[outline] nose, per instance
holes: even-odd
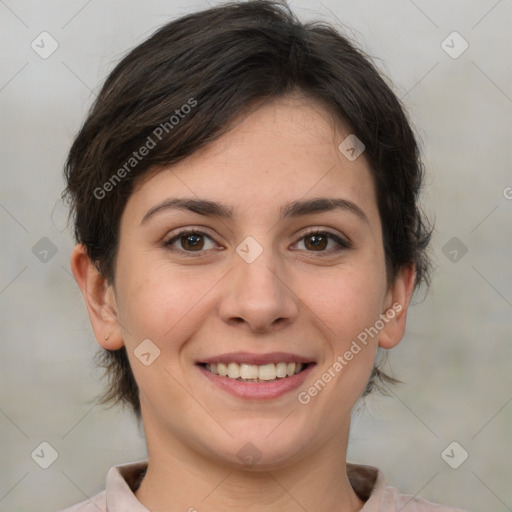
[[[236,254],[234,256],[233,267],[226,277],[224,284],[226,292],[222,294],[222,298],[219,308],[219,312],[223,321],[231,325],[242,325],[254,333],[274,332],[293,322],[296,318],[299,310],[299,300],[293,290],[293,286],[288,275],[282,265],[272,253],[270,249],[263,251],[255,261],[248,263]]]

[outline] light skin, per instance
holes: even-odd
[[[135,496],[150,510],[268,511],[357,511],[364,505],[348,482],[345,463],[351,411],[368,382],[378,346],[388,349],[398,344],[404,333],[407,309],[414,283],[414,267],[402,268],[392,283],[387,283],[381,224],[373,182],[364,154],[351,162],[337,148],[349,132],[333,124],[326,111],[310,99],[290,96],[272,100],[240,119],[228,133],[186,159],[141,181],[127,202],[121,221],[115,281],[109,284],[90,261],[81,245],[75,246],[70,265],[85,298],[95,336],[102,347],[113,350],[125,346],[139,389],[149,462],[148,472]],[[203,376],[195,362],[215,355],[241,351],[259,354],[280,351],[301,355],[316,363],[303,386],[271,400],[250,400],[228,394]],[[306,406],[298,402],[297,394],[311,387],[359,335],[397,302],[402,308]],[[233,209],[231,218],[203,215],[183,209],[163,208],[143,220],[148,211],[170,198],[207,199]],[[319,198],[342,199],[353,207],[281,217],[282,209],[289,203]],[[147,338],[160,349],[160,355],[149,367],[139,362],[133,351]],[[251,264],[244,260],[235,249],[248,237],[255,239],[263,251]],[[261,459],[252,466],[245,465],[236,454],[249,442],[256,446]],[[194,228],[206,234],[190,243],[186,236],[174,240],[172,250],[164,243],[174,238],[179,230]],[[350,246],[339,248],[335,239],[305,235],[314,230],[342,237]]]

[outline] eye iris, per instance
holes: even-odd
[[[200,249],[203,247],[204,243],[203,237],[201,235],[193,234],[188,234],[190,235],[185,235],[181,237],[182,242],[182,246],[186,249]]]
[[[309,245],[314,249],[325,249],[325,248],[327,244],[327,237],[323,235],[313,234],[315,235],[309,235],[306,239],[306,248]],[[308,241],[313,241],[313,243],[309,244]]]

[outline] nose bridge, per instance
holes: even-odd
[[[260,243],[251,237],[247,237],[236,249],[237,254],[233,257],[233,267],[230,273],[229,292],[224,298],[221,307],[221,313],[225,321],[243,320],[254,330],[263,331],[267,329],[279,319],[291,320],[297,313],[297,304],[294,296],[286,282],[286,272],[278,254],[274,251],[268,237],[265,239],[266,243]]]
[[[271,299],[277,300],[281,294],[279,288],[283,285],[277,276],[277,269],[280,265],[269,241],[264,247],[253,238],[249,237],[237,247],[236,253],[239,257],[235,259],[234,277],[238,295],[251,302],[263,301],[270,304]]]

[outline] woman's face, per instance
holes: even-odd
[[[337,148],[350,132],[335,131],[326,111],[309,100],[288,97],[267,104],[240,120],[229,133],[187,159],[148,178],[132,194],[123,213],[112,303],[119,326],[119,344],[124,342],[139,389],[148,449],[165,447],[176,454],[190,453],[237,464],[287,464],[346,440],[351,409],[363,391],[372,370],[378,343],[388,347],[398,342],[403,332],[395,318],[382,322],[383,315],[395,302],[405,302],[401,286],[387,286],[381,226],[374,187],[364,153],[352,162]],[[329,209],[324,201],[336,201],[336,206]],[[238,371],[250,381],[240,381]],[[375,336],[375,326],[384,328]]]

